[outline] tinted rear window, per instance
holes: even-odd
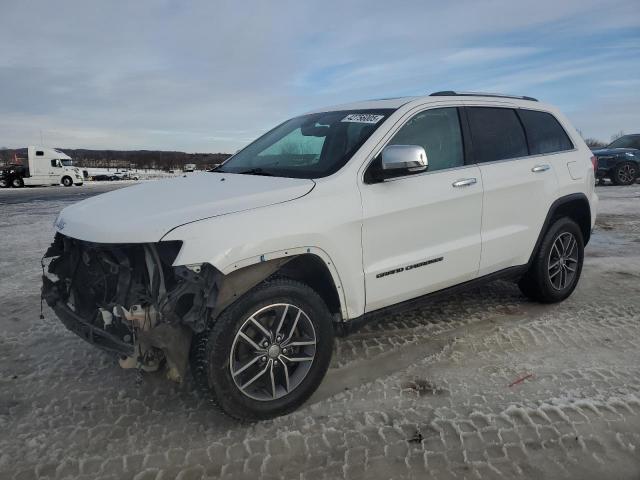
[[[519,110],[518,112],[526,131],[531,155],[549,153],[570,150],[574,148],[568,136],[563,128],[553,115],[545,112],[526,110]]]
[[[519,157],[529,155],[525,136],[521,123],[513,109],[486,107],[468,107],[467,111],[471,130],[475,162],[481,163]]]

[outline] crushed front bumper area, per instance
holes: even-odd
[[[183,379],[186,371],[192,334],[205,330],[212,309],[216,303],[220,273],[208,263],[191,268],[171,266],[181,246],[181,242],[164,242],[152,244],[97,244],[69,238],[58,233],[42,260],[48,262],[47,273],[43,275],[42,296],[64,325],[86,341],[120,357],[120,365],[125,368],[138,368],[149,371],[165,366],[168,378],[179,381]]]
[[[46,301],[66,328],[79,336],[88,342],[110,352],[126,356],[133,356],[135,353],[135,348],[132,343],[126,342],[117,336],[109,333],[102,328],[96,326],[78,315],[74,312],[66,305],[56,299],[57,295],[53,293],[55,286],[53,282],[46,277],[43,277],[43,291]]]

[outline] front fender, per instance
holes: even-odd
[[[204,263],[209,263],[226,276],[239,269],[264,261],[306,254],[316,255],[325,263],[338,290],[343,318],[347,319],[359,316],[364,310],[364,279],[362,271],[360,205],[359,200],[331,198],[340,204],[334,206],[321,202],[309,200],[308,196],[295,201],[198,221],[175,228],[163,237],[162,241],[179,240],[184,243],[174,262],[174,266],[185,266]]]

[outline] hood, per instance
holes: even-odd
[[[92,197],[63,209],[55,223],[56,230],[65,235],[82,240],[100,243],[131,243],[158,242],[169,230],[184,224],[204,219],[243,211],[289,201],[303,196],[312,190],[315,184],[312,180],[223,173],[203,173],[174,179],[153,181],[124,188]]]
[[[633,153],[637,156],[640,156],[640,151],[636,149],[630,148],[602,148],[596,149],[591,151],[597,156],[613,155],[618,155],[623,154],[628,152]]]

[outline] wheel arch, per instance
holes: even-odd
[[[276,273],[291,279],[299,281],[309,286],[324,300],[330,312],[334,315],[342,315],[342,310],[341,297],[339,292],[342,288],[341,285],[336,285],[335,281],[327,263],[318,255],[310,253],[305,253],[294,258],[282,266],[280,270]]]
[[[316,291],[325,302],[331,313],[342,321],[348,317],[343,285],[333,262],[326,252],[316,247],[299,247],[265,254],[236,262],[221,270],[222,278],[222,287],[227,290],[218,304],[214,313],[214,317],[245,293],[261,282],[272,276],[281,276],[304,283]]]
[[[536,253],[545,234],[553,223],[558,219],[562,217],[566,217],[570,218],[576,222],[580,228],[583,236],[585,247],[590,239],[591,231],[591,210],[589,202],[585,194],[581,193],[574,193],[559,198],[554,201],[549,209],[528,263],[531,264]]]

